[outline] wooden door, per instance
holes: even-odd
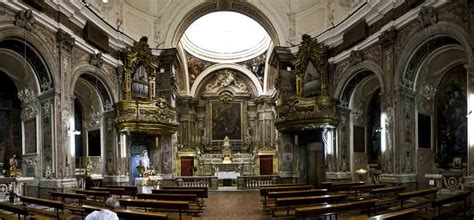
[[[273,156],[269,155],[270,156],[260,156],[260,175],[272,175],[273,171]]]
[[[181,157],[181,176],[193,176],[194,160],[194,158],[192,157]]]

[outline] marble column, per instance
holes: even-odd
[[[467,73],[467,110],[468,114],[467,118],[468,140],[467,139],[468,145],[468,175],[470,176],[474,176],[474,114],[471,113],[474,109],[474,62],[472,62],[465,65],[465,66]]]

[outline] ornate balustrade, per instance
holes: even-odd
[[[460,171],[458,172],[445,172],[441,174],[425,174],[425,178],[428,179],[429,183],[428,184],[432,186],[436,186],[437,188],[446,189],[452,191],[460,190],[464,190],[465,186],[464,185],[465,180],[464,179],[464,172]]]
[[[239,176],[237,179],[237,188],[240,189],[257,189],[261,186],[264,186],[278,183],[279,177],[278,175],[263,175],[261,176]]]
[[[217,177],[213,176],[181,176],[176,178],[176,185],[178,186],[191,187],[207,187],[212,190],[213,190],[217,189],[218,185],[218,181]]]

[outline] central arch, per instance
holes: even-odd
[[[198,90],[202,83],[201,82],[210,74],[218,70],[225,69],[231,69],[236,70],[245,75],[251,81],[253,86],[256,91],[256,95],[259,96],[263,94],[263,91],[259,81],[257,77],[251,72],[247,69],[239,65],[235,64],[215,64],[204,70],[196,79],[192,86],[190,94],[192,97],[196,97],[197,94],[196,94]]]

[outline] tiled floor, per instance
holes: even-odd
[[[204,213],[200,217],[196,217],[192,219],[215,220],[262,220],[271,219],[271,217],[263,214],[262,206],[260,202],[260,196],[258,191],[254,191],[248,192],[209,192],[209,197],[206,201],[206,206]]]

